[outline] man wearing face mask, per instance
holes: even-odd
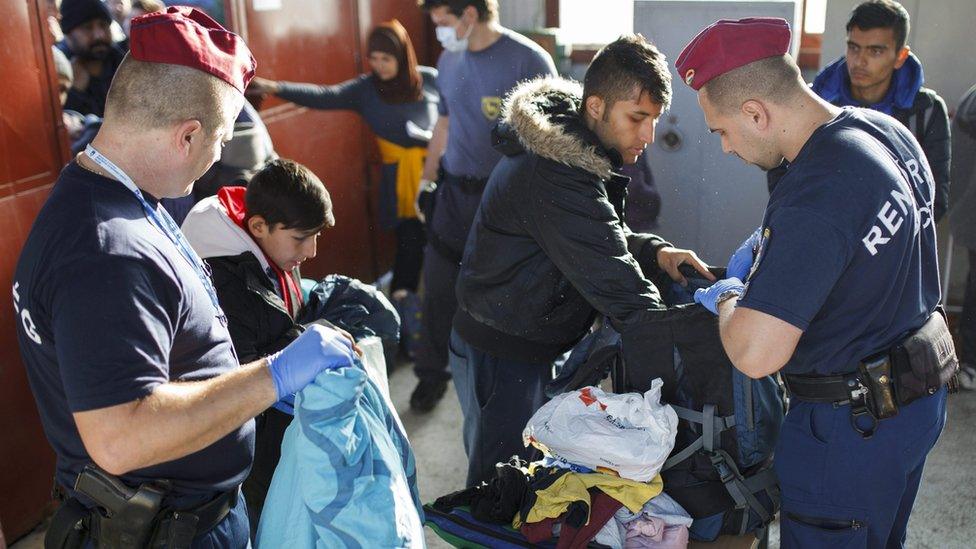
[[[79,112],[83,115],[93,114],[100,117],[104,115],[105,102],[109,87],[124,54],[113,42],[111,30],[112,17],[107,6],[100,0],[63,0],[60,9],[61,17],[60,26],[65,38],[56,45],[71,61],[74,79],[63,108]]]
[[[444,394],[450,374],[446,370],[448,357],[447,350],[452,318],[457,307],[454,289],[466,238],[488,176],[501,156],[491,145],[491,131],[499,115],[502,100],[517,83],[537,76],[557,74],[551,57],[533,41],[498,25],[497,0],[421,0],[420,4],[437,26],[437,37],[445,49],[438,62],[439,117],[429,146],[423,174],[420,197],[436,197],[433,201],[422,200],[419,209],[426,218],[428,242],[423,269],[423,323],[415,370],[420,382],[411,397],[411,408],[421,412],[431,410]],[[433,211],[428,207],[431,201],[437,204]]]
[[[677,281],[685,281],[677,268],[685,262],[710,279],[714,278],[693,252],[676,249],[656,235],[633,233],[623,221],[623,205],[629,178],[618,174],[623,164],[633,164],[654,138],[655,123],[671,101],[670,75],[663,55],[639,35],[622,37],[601,50],[588,68],[582,89],[577,82],[547,77],[520,84],[507,99],[493,138],[504,157],[492,172],[468,239],[457,285],[458,308],[450,341],[450,364],[464,416],[464,442],[469,461],[467,482],[470,487],[495,476],[495,464],[517,454],[530,458],[520,435],[528,419],[545,402],[544,387],[551,377],[553,361],[582,338],[600,314],[608,317],[624,334],[624,353],[637,353],[640,347],[623,328],[637,326],[650,319],[650,311],[664,307],[656,287],[647,279],[663,271]]]

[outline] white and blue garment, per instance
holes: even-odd
[[[424,548],[423,513],[416,482],[415,458],[398,417],[362,368],[347,367],[321,372],[314,382],[297,394],[294,420],[284,434],[281,457],[266,499],[256,540],[258,547],[310,548],[315,547],[353,547]]]

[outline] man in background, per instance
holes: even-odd
[[[892,0],[870,0],[859,5],[853,10],[847,24],[847,47],[845,56],[825,68],[814,80],[813,91],[836,106],[860,106],[883,112],[896,118],[912,132],[921,145],[935,177],[936,189],[933,215],[936,224],[948,209],[950,179],[950,140],[949,123],[945,102],[934,90],[923,87],[924,73],[919,59],[911,52],[907,42],[910,26],[909,14],[901,4]]]
[[[411,396],[411,408],[423,412],[431,410],[443,396],[447,386],[448,341],[456,308],[455,285],[465,242],[489,175],[501,156],[491,145],[491,131],[500,113],[502,100],[517,83],[542,75],[556,75],[552,58],[536,43],[498,24],[497,0],[423,0],[420,5],[431,17],[444,50],[438,62],[439,117],[433,132],[423,173],[420,195],[428,194],[436,187],[436,208],[432,211],[421,204],[418,210],[426,217],[428,244],[424,256],[421,342],[418,349],[415,370],[420,381]]]
[[[960,373],[960,384],[963,389],[976,390],[976,186],[974,182],[976,178],[976,84],[961,99],[952,123],[952,130],[954,134],[951,173],[952,179],[956,182],[951,191],[949,217],[950,229],[957,245],[964,247],[968,252],[969,269],[962,312],[958,327],[959,355],[961,364]]]
[[[71,60],[73,72],[73,82],[63,108],[75,111],[83,115],[93,114],[100,117],[104,116],[105,103],[109,87],[124,54],[113,42],[111,29],[112,17],[106,5],[99,0],[63,0],[60,9],[61,17],[60,26],[65,38],[56,45]]]

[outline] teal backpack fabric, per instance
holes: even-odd
[[[425,548],[423,526],[424,516],[417,489],[415,459],[401,424],[392,407],[361,367],[347,367],[320,373],[316,380],[297,395],[294,419],[286,431],[282,445],[282,454],[265,503],[256,541],[258,547],[321,548],[341,547],[352,548]]]

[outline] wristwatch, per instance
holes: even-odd
[[[433,180],[422,179],[419,187],[421,193],[432,192],[437,188],[437,182]]]
[[[716,310],[718,309],[719,305],[728,300],[734,297],[739,297],[743,292],[739,289],[735,288],[731,288],[721,293],[717,298],[715,304]]]

